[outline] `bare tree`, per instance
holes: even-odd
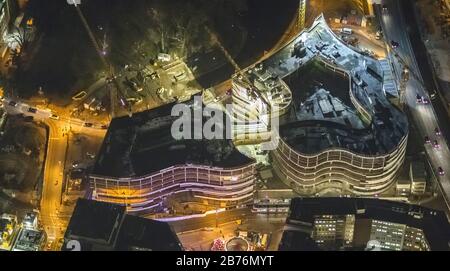
[[[17,48],[13,48],[16,49],[20,49],[20,51],[25,51],[28,47],[32,40],[33,32],[31,29],[22,27],[17,27],[15,26],[10,36],[15,43],[17,43]]]

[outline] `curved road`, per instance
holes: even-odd
[[[391,39],[399,43],[399,47],[390,50],[389,55],[394,67],[396,74],[400,80],[404,62],[415,76],[411,76],[406,86],[406,104],[423,138],[428,135],[432,140],[437,139],[441,147],[437,150],[429,144],[425,145],[426,153],[436,173],[438,167],[442,167],[446,173],[444,176],[436,176],[439,182],[440,187],[448,208],[450,209],[450,152],[446,141],[441,136],[436,136],[434,131],[438,124],[438,119],[432,105],[431,104],[425,105],[417,103],[416,98],[417,94],[428,98],[428,92],[424,87],[423,81],[411,44],[408,34],[410,30],[406,24],[403,16],[399,1],[388,1],[384,0],[384,4],[387,6],[387,10],[382,10],[380,5],[376,5],[376,11],[379,16],[385,38],[390,43]],[[399,57],[394,56],[397,53]]]

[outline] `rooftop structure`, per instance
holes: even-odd
[[[241,237],[235,237],[227,241],[225,247],[226,251],[248,251],[249,249],[249,245],[248,241]]]
[[[412,161],[410,165],[410,171],[411,189],[411,193],[414,195],[422,195],[425,193],[426,189],[426,184],[427,176],[426,172],[425,163],[422,161]]]
[[[17,241],[16,241],[12,250],[15,251],[42,251],[44,247],[46,240],[46,235],[44,231],[43,230],[39,230],[27,228],[23,228],[20,232]]]
[[[27,213],[26,213],[23,219],[22,224],[24,228],[33,229],[38,229],[38,214],[35,212],[29,212]]]
[[[16,239],[18,229],[17,224],[18,226],[17,217],[14,215],[6,214],[2,214],[0,217],[0,250],[11,250],[12,247],[14,243],[15,237]]]

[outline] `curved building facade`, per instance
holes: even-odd
[[[337,148],[328,149],[316,154],[306,154],[298,152],[294,147],[281,139],[278,147],[272,154],[274,166],[284,178],[287,184],[299,192],[309,194],[315,194],[330,188],[336,189],[361,196],[371,196],[379,194],[389,189],[395,180],[399,169],[403,163],[406,149],[407,138],[405,137],[397,148],[393,152],[383,155],[375,155],[371,156],[354,153],[348,150]]]
[[[385,60],[378,60],[365,55],[341,41],[328,26],[323,16],[319,16],[310,28],[301,33],[278,51],[258,64],[243,71],[233,78],[233,103],[243,110],[242,116],[256,108],[244,103],[245,95],[253,97],[252,101],[262,97],[261,102],[268,104],[282,104],[284,109],[276,112],[283,118],[278,129],[272,136],[279,137],[279,144],[270,154],[275,170],[290,187],[304,195],[319,195],[332,190],[344,194],[363,196],[376,196],[391,188],[404,161],[408,136],[408,122],[404,113],[391,103],[389,99],[398,97],[396,82]],[[268,93],[275,93],[289,101],[283,104],[278,99],[271,103]],[[311,79],[312,74],[309,70],[322,73]],[[271,85],[283,87],[272,90]],[[279,95],[288,91],[289,95]],[[279,83],[270,84],[271,80]]]
[[[164,199],[169,196],[179,193],[187,192],[204,204],[223,208],[232,207],[246,203],[252,200],[254,190],[255,174],[254,164],[252,163],[240,167],[232,168],[223,168],[189,165],[183,165],[173,166],[145,176],[129,178],[111,178],[102,176],[90,175],[91,187],[95,192],[92,197],[97,200],[126,205],[128,212],[147,212],[161,205]]]
[[[231,140],[223,139],[208,140],[202,139],[176,139],[171,128],[176,118],[171,116],[171,110],[174,104],[168,104],[160,108],[135,114],[132,118],[126,117],[114,119],[111,123],[96,162],[93,172],[89,175],[91,198],[98,200],[125,205],[128,212],[141,213],[162,212],[166,198],[179,196],[183,202],[204,205],[206,209],[225,208],[238,206],[252,201],[256,176],[255,171],[255,161],[240,153],[235,147]]]

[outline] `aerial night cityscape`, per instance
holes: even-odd
[[[0,0],[0,251],[173,251],[177,256],[171,266],[209,268],[247,266],[269,267],[283,254],[305,251],[450,251],[450,0],[47,0]],[[195,252],[208,253],[209,257],[191,256]],[[233,256],[236,251],[248,256]]]

